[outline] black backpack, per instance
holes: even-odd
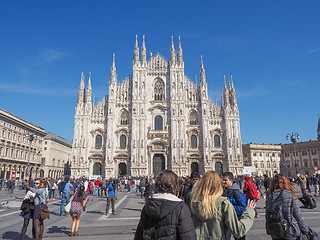
[[[266,210],[266,231],[268,235],[271,235],[277,238],[285,238],[285,240],[288,236],[288,230],[289,224],[283,217],[282,212],[280,207],[277,203],[278,198],[282,195],[282,190],[281,192],[277,198],[272,202],[272,206],[270,209]],[[271,192],[272,197],[273,199],[273,196]]]

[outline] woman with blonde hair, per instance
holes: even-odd
[[[271,182],[270,187],[267,193],[266,200],[266,226],[267,234],[271,236],[272,239],[307,239],[307,235],[309,234],[309,229],[301,214],[300,208],[299,208],[296,195],[294,191],[294,187],[292,185],[286,177],[280,174],[274,176]]]
[[[230,239],[232,233],[236,238],[240,238],[246,234],[253,224],[255,212],[254,211],[255,203],[249,199],[247,206],[240,219],[238,221],[237,215],[233,206],[227,197],[222,197],[223,191],[220,176],[214,171],[207,171],[204,175],[195,185],[192,190],[192,195],[191,206],[193,214],[193,220],[198,240],[207,240],[211,239],[218,240],[216,239],[226,240]]]

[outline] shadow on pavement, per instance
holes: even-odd
[[[52,226],[48,229],[47,233],[63,233],[69,236],[70,234],[70,229],[65,227]]]
[[[5,232],[2,236],[2,239],[6,239],[13,240],[20,239],[20,232],[16,232],[8,231],[9,232]],[[33,238],[31,238],[26,235],[25,234],[25,238],[23,239],[27,240],[31,240]]]
[[[140,212],[141,210],[141,209],[127,208],[121,208],[123,209],[132,211],[136,211]]]
[[[99,215],[104,214],[105,214],[105,212],[97,211],[86,211],[86,213],[101,214]]]

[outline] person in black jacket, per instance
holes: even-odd
[[[180,239],[187,240],[195,240],[196,236],[190,212],[186,204],[174,195],[176,193],[178,180],[177,175],[173,172],[169,170],[164,170],[158,176],[155,183],[155,193],[152,198],[148,199],[142,211],[140,219],[135,236],[134,240],[145,240],[149,239],[168,240]]]

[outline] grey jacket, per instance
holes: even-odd
[[[297,237],[301,235],[301,231],[304,233],[308,233],[308,227],[304,219],[301,214],[300,208],[297,201],[289,191],[285,190],[283,190],[282,194],[278,199],[276,198],[280,195],[281,191],[275,191],[271,194],[270,192],[266,197],[266,212],[273,206],[276,204],[280,206],[280,211],[281,209],[283,217],[289,224],[289,232],[292,237]]]

